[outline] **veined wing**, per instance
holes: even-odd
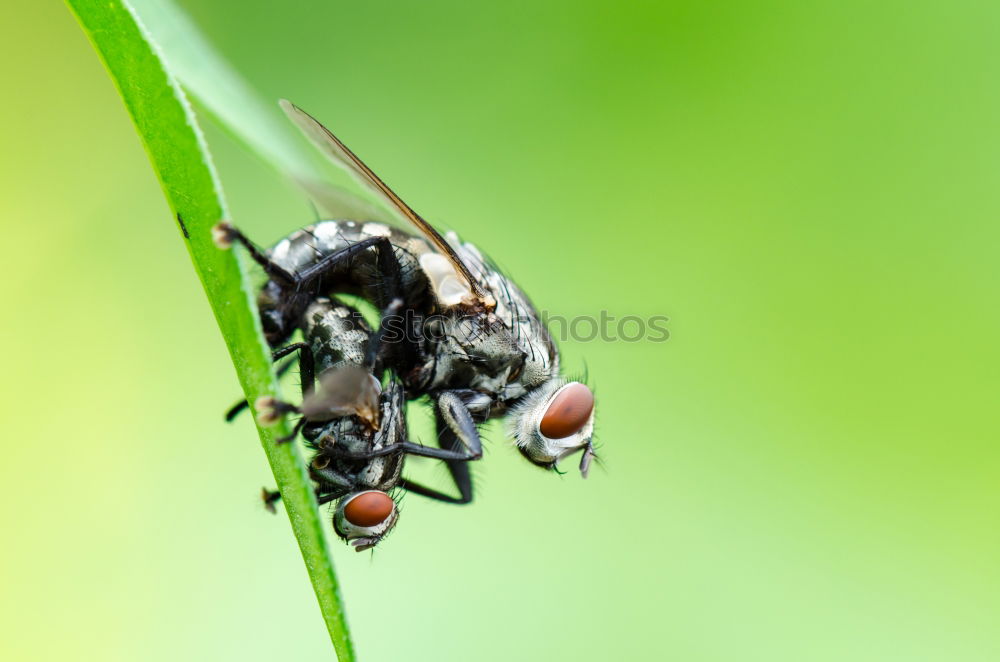
[[[292,175],[293,180],[307,193],[321,219],[351,220],[359,222],[376,221],[392,224],[395,216],[387,210],[355,193],[334,185],[324,180]]]
[[[330,131],[310,115],[290,102],[284,99],[279,102],[281,107],[288,116],[317,147],[337,164],[345,169],[410,222],[452,265],[455,269],[467,282],[472,293],[481,301],[485,301],[487,296],[466,265],[442,236],[424,219],[410,207]]]

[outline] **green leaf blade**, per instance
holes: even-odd
[[[228,348],[246,397],[251,401],[264,394],[278,395],[278,385],[271,365],[270,352],[261,333],[247,270],[247,259],[241,251],[220,251],[211,241],[211,226],[228,216],[223,193],[193,112],[129,7],[120,0],[67,0],[112,78],[135,125],[175,217]],[[266,428],[258,426],[259,435],[280,492],[337,655],[340,662],[351,662],[355,659],[326,538],[326,532],[303,459],[294,444],[276,445],[274,438],[284,427]]]

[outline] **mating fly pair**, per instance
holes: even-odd
[[[302,406],[270,401],[257,403],[261,418],[274,419],[284,413],[298,412],[304,437],[318,452],[311,465],[321,500],[339,499],[334,521],[338,534],[361,548],[373,546],[396,522],[397,512],[386,492],[395,486],[446,501],[468,503],[474,494],[467,461],[482,457],[477,424],[503,416],[520,452],[535,465],[554,470],[559,461],[580,450],[580,472],[586,477],[593,456],[594,396],[586,385],[560,377],[558,350],[538,314],[524,293],[471,245],[450,234],[443,236],[403,201],[325,127],[293,104],[282,100],[282,109],[318,148],[353,175],[417,230],[416,234],[379,222],[362,219],[323,221],[295,232],[264,252],[232,225],[221,223],[212,229],[217,244],[223,248],[241,242],[269,277],[257,296],[262,325],[277,359],[298,350],[304,390]],[[400,473],[405,454],[425,455],[446,461],[461,496],[456,499],[405,480]],[[404,401],[428,395],[434,406],[439,448],[426,447],[406,441]],[[383,312],[377,331],[366,328],[358,313],[333,297],[340,293],[358,295]],[[305,341],[285,347],[296,330],[301,330]],[[380,390],[382,373],[391,374],[387,388]],[[339,474],[335,479],[323,473],[332,467]]]

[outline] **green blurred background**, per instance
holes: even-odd
[[[997,256],[1000,239],[1000,7],[983,2],[505,2],[188,2],[182,3],[219,48],[267,98],[289,97],[327,122],[416,208],[489,251],[546,310],[565,315],[669,315],[671,338],[667,343],[563,343],[568,370],[587,365],[599,399],[599,435],[606,464],[589,478],[548,475],[526,464],[493,427],[473,506],[456,508],[409,497],[395,535],[372,555],[334,547],[357,649],[363,660],[667,659],[689,661],[989,661],[1000,659],[1000,457],[997,452],[1000,370]],[[271,478],[249,419],[228,427],[220,415],[239,391],[232,366],[145,154],[109,78],[68,10],[61,4],[20,0],[2,3],[0,150],[4,345],[0,657],[11,660],[330,659],[332,653],[288,523],[263,511],[257,493]],[[271,241],[312,218],[298,194],[210,122],[204,124],[237,222],[261,240]],[[445,472],[427,465],[413,468],[444,485]]]

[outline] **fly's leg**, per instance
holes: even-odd
[[[344,263],[348,262],[373,246],[377,252],[377,260],[381,277],[387,280],[387,285],[383,288],[380,280],[380,288],[385,290],[386,300],[399,294],[399,276],[401,268],[395,255],[393,246],[387,237],[377,236],[357,241],[323,257],[313,264],[298,272],[293,276],[294,284],[299,291],[306,290],[311,285],[321,280]],[[383,301],[375,304],[382,305]]]
[[[316,491],[321,504],[334,500],[350,492],[354,487],[354,483],[350,477],[330,467],[328,463],[319,464],[321,457],[317,456],[310,464],[309,469],[310,478],[318,484]]]
[[[477,459],[482,456],[482,446],[478,431],[471,415],[464,401],[453,391],[443,391],[436,397],[438,430],[440,435],[442,427],[450,433],[462,446],[475,455]]]
[[[471,415],[461,399],[453,393],[446,391],[437,396],[436,427],[440,446],[442,450],[460,451],[463,447],[478,457],[482,455],[481,441]],[[473,497],[473,484],[468,463],[452,460],[446,462],[450,473],[463,499],[456,503],[470,503]]]
[[[301,414],[303,410],[297,405],[279,400],[271,396],[263,396],[258,398],[254,405],[259,423],[264,426],[275,425],[284,415],[295,413]],[[275,444],[283,444],[293,441],[298,435],[307,422],[306,417],[302,416],[294,425],[291,432],[287,435],[275,438]]]
[[[253,260],[259,264],[270,277],[286,284],[294,284],[295,276],[271,260],[262,249],[249,239],[237,228],[228,222],[222,221],[211,228],[213,242],[220,248],[227,249],[235,242],[241,243],[246,249]]]
[[[274,359],[280,359],[296,351],[299,352],[300,377],[302,397],[312,390],[315,380],[315,360],[310,344],[299,342],[277,350],[273,354]],[[268,395],[255,402],[255,407],[258,411],[258,419],[266,425],[275,422],[283,415],[287,413],[296,413],[301,411],[298,406],[278,400]],[[294,426],[289,434],[275,439],[276,443],[281,444],[293,441],[306,423],[304,416]]]
[[[313,388],[315,380],[315,361],[313,352],[309,344],[302,342],[297,342],[274,351],[272,355],[274,360],[278,360],[296,351],[299,351],[299,358],[301,389],[302,396],[304,397],[308,391]]]
[[[380,294],[387,300],[399,293],[401,268],[395,255],[393,246],[387,237],[379,236],[367,238],[353,243],[323,257],[299,272],[291,273],[276,263],[262,250],[236,227],[226,222],[221,222],[212,228],[213,238],[217,246],[224,249],[229,248],[234,241],[244,245],[253,260],[259,264],[270,277],[297,291],[308,290],[309,286],[314,284],[348,261],[370,248],[375,247],[380,275],[384,280],[379,283]]]
[[[298,435],[306,423],[306,419],[304,417],[295,423],[291,432],[287,435],[275,439],[275,444],[284,444],[293,441]]]
[[[276,504],[281,498],[280,492],[276,490],[269,490],[265,487],[262,487],[261,492],[261,498],[264,504],[265,509],[272,514],[277,514]]]
[[[448,465],[460,494],[458,498],[425,486],[405,478],[399,478],[398,486],[408,491],[436,500],[448,503],[461,505],[470,503],[473,498],[472,484],[467,463],[480,458],[465,451],[428,447],[408,442],[400,442],[371,453],[359,454],[338,453],[336,449],[331,449],[330,454],[359,460],[370,459],[395,452],[444,460]],[[459,467],[465,471],[457,471],[452,467]]]
[[[249,402],[244,399],[234,404],[226,413],[225,416],[225,422],[231,422],[241,413],[249,407]],[[279,378],[283,376],[293,367],[295,363],[294,359],[283,364],[277,369],[276,373]]]
[[[281,493],[277,490],[270,490],[262,486],[261,493],[261,498],[264,503],[265,510],[273,514],[277,514],[276,505],[281,499]],[[318,505],[324,505],[339,498],[345,494],[346,490],[335,489],[334,491],[327,491],[318,486],[315,490]]]
[[[472,493],[471,486],[467,491],[462,491],[462,497],[455,497],[401,477],[398,486],[410,492],[435,500],[451,504],[462,505],[472,502]]]
[[[473,498],[473,489],[468,463],[482,458],[481,441],[471,416],[463,401],[455,393],[445,392],[438,396],[438,426],[440,447],[436,448],[408,442],[397,442],[366,453],[351,453],[336,446],[325,451],[329,456],[344,459],[364,461],[397,453],[439,459],[446,463],[461,496],[455,497],[402,478],[398,486],[418,494],[447,503],[460,504],[470,503]],[[401,400],[397,406],[404,406]]]
[[[463,504],[470,503],[473,498],[473,486],[470,468],[468,463],[451,460],[445,462],[462,499],[453,502]],[[439,442],[443,448],[456,449],[461,443],[449,431],[439,432]],[[420,492],[416,489],[411,490],[429,497],[430,495]]]
[[[460,496],[454,497],[404,478],[399,481],[399,486],[408,491],[428,498],[447,503],[464,504],[472,502],[472,475],[469,470],[469,460],[477,460],[483,456],[483,447],[471,415],[463,402],[456,394],[446,391],[437,396],[437,420],[438,442],[441,447],[436,449],[410,444],[419,448],[420,452],[408,451],[413,454],[442,459],[446,464]],[[437,450],[436,454],[430,455],[429,450]]]
[[[314,358],[310,347],[304,343],[296,343],[272,352],[272,359],[277,361],[297,350],[301,350],[299,361],[303,396],[308,386],[313,384],[315,377]],[[226,422],[232,422],[241,412],[249,407],[248,401],[244,399],[234,405],[226,412],[225,417]],[[276,371],[279,378],[288,372],[295,363],[294,359],[281,365]]]
[[[359,241],[324,257],[314,264],[296,274],[296,292],[302,292],[322,282],[325,277],[369,248],[375,252],[377,278],[375,284],[374,305],[382,307],[379,329],[370,341],[365,360],[365,367],[374,370],[377,361],[393,363],[386,360],[387,353],[384,341],[389,340],[398,343],[412,340],[411,334],[406,333],[401,322],[400,314],[404,308],[404,301],[402,297],[402,269],[393,245],[388,238],[379,236]],[[396,354],[408,356],[414,352],[413,347],[405,347],[389,355],[394,359]]]
[[[402,338],[395,335],[403,331],[397,323],[401,321],[399,315],[403,308],[403,300],[396,296],[381,313],[379,329],[373,334],[368,344],[364,367],[375,374],[376,364],[382,365],[386,363],[386,356],[390,354],[386,346],[391,342],[398,342],[407,338],[404,332]]]
[[[461,430],[461,440],[455,445],[435,447],[404,441],[387,444],[379,448],[364,452],[351,452],[343,448],[334,446],[324,451],[326,455],[340,459],[368,461],[378,457],[400,454],[419,456],[437,459],[452,463],[463,463],[480,459],[482,455],[481,441],[472,418],[461,399],[453,392],[444,392],[438,396],[439,413],[451,423],[445,425],[445,429],[450,432],[453,428]],[[392,409],[401,412],[405,410],[405,394],[399,383],[393,382],[386,393],[391,399]]]
[[[316,262],[296,273],[291,273],[273,261],[238,229],[227,222],[221,222],[212,228],[214,242],[222,248],[228,248],[234,241],[242,244],[251,256],[280,287],[288,289],[286,305],[278,306],[276,313],[283,323],[276,323],[278,327],[286,328],[302,309],[302,305],[308,301],[307,293],[318,289],[324,278],[332,275],[347,262],[347,272],[351,271],[349,262],[370,248],[375,252],[377,279],[375,286],[375,306],[392,307],[395,299],[402,296],[402,268],[395,252],[395,248],[387,237],[380,236],[370,237],[346,246],[321,258]],[[416,351],[415,347],[404,347],[402,351],[408,356],[413,355]],[[287,337],[291,332],[275,330],[275,337]],[[404,334],[404,339],[414,343],[409,334]],[[282,297],[280,291],[273,295]],[[269,334],[269,340],[275,340]]]
[[[473,453],[466,450],[437,448],[409,442],[397,442],[369,452],[355,453],[334,446],[326,451],[328,455],[340,459],[365,461],[380,457],[397,454],[404,454],[438,459],[450,462],[461,462],[474,461],[481,458],[482,453]]]

